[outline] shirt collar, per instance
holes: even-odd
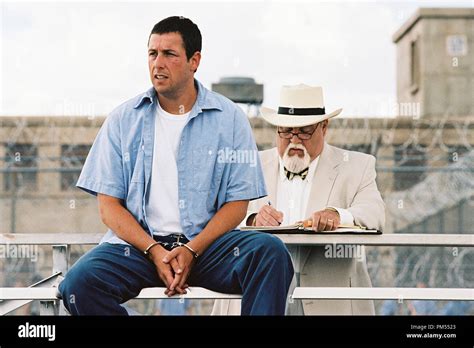
[[[196,102],[193,108],[197,106],[197,111],[199,112],[203,110],[216,109],[222,111],[222,106],[220,102],[216,96],[214,92],[210,91],[203,86],[199,81],[195,79],[194,81],[198,91]],[[141,95],[139,97],[138,101],[134,107],[136,109],[140,107],[143,103],[147,102],[153,104],[155,100],[156,96],[156,92],[153,86]]]
[[[310,163],[308,173],[306,179],[308,182],[312,180],[318,164],[320,156],[319,155],[311,162]],[[279,173],[280,179],[282,182],[287,181],[289,181],[284,172],[284,167],[283,162],[281,157],[279,155]]]

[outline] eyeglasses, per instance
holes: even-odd
[[[297,133],[293,132],[294,131],[292,130],[296,128],[277,128],[279,129],[277,131],[280,137],[280,138],[287,139],[292,139],[294,135],[297,136],[298,139],[303,140],[309,140],[320,124],[318,123],[312,130],[308,131],[301,131]]]

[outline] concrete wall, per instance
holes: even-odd
[[[391,169],[397,166],[394,160],[394,148],[408,146],[421,147],[426,153],[426,165],[433,167],[443,167],[449,163],[449,158],[458,146],[466,148],[474,146],[474,119],[459,118],[444,122],[399,118],[395,119],[383,118],[364,119],[358,118],[341,118],[331,120],[326,140],[331,144],[351,149],[362,147],[377,156],[377,166],[378,170],[377,183],[382,194],[385,198],[393,191],[396,175]],[[3,191],[4,186],[0,185],[0,233],[12,232],[12,225],[16,233],[52,232],[56,233],[105,231],[106,227],[101,223],[95,198],[75,188],[61,191],[60,186],[60,172],[39,171],[37,178],[37,189],[14,193]],[[5,154],[5,144],[12,142],[37,144],[40,159],[37,167],[41,170],[50,170],[60,167],[59,157],[61,153],[61,144],[92,144],[104,118],[97,118],[90,120],[86,117],[70,118],[19,118],[0,118],[0,154]],[[252,118],[251,123],[259,149],[269,148],[276,145],[276,133],[274,128],[259,118]],[[13,225],[11,220],[13,205],[15,220]],[[0,182],[4,176],[0,175]]]

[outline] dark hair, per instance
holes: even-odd
[[[152,30],[149,37],[150,38],[152,34],[163,34],[176,32],[180,34],[183,41],[186,54],[188,60],[193,56],[196,51],[201,51],[202,45],[202,37],[199,28],[189,19],[182,16],[173,16],[162,20],[155,25]]]

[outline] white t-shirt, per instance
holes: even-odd
[[[157,108],[157,114],[155,120],[155,128],[152,171],[151,176],[149,196],[145,207],[149,226],[155,235],[165,235],[183,233],[180,221],[178,194],[178,176],[176,159],[182,131],[186,124],[190,113],[175,115],[164,111],[158,103]]]

